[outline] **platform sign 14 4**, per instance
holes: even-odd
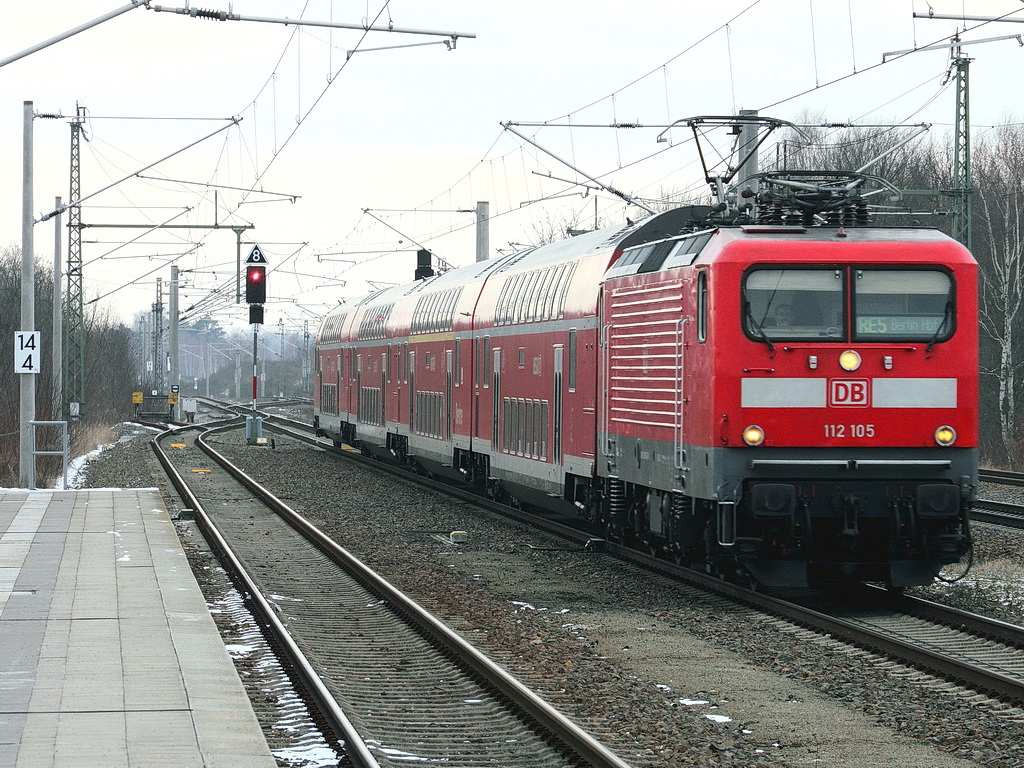
[[[15,373],[22,374],[37,374],[41,372],[41,333],[37,331],[16,331],[14,339],[14,361]]]

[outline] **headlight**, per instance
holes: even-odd
[[[949,426],[944,425],[937,429],[934,436],[937,443],[941,446],[949,446],[955,443],[957,436],[955,429]]]
[[[746,444],[753,446],[757,446],[764,442],[765,437],[763,429],[755,425],[751,425],[744,429],[743,434],[743,438]]]
[[[839,364],[844,370],[852,372],[858,369],[861,364],[861,356],[855,350],[848,350],[841,353],[839,357]]]

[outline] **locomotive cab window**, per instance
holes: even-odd
[[[950,339],[955,329],[954,283],[950,272],[937,268],[834,267],[802,268],[753,268],[745,276],[742,299],[743,325],[748,337],[762,342],[815,340],[875,342],[940,342]],[[851,316],[847,319],[846,306],[851,308]]]
[[[936,269],[900,270],[896,269],[854,269],[853,273],[854,341],[943,341],[950,338],[954,330],[953,282],[950,273]]]
[[[756,269],[747,274],[743,289],[743,324],[747,335],[756,340],[793,340],[831,338],[842,339],[845,333],[843,269],[830,268]]]

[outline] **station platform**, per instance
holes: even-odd
[[[199,767],[277,766],[187,561],[169,515],[156,489],[41,491],[0,489],[0,768]]]

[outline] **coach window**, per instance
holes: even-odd
[[[528,320],[526,310],[529,302],[530,286],[535,273],[527,273],[521,276],[522,287],[517,296],[513,320],[514,323],[522,323]]]
[[[517,297],[515,312],[514,323],[520,323],[529,321],[528,311],[532,286],[537,272],[531,272],[522,275],[522,289]]]
[[[512,398],[512,409],[511,430],[512,434],[510,440],[510,453],[518,453],[521,443],[521,439],[519,435],[520,415],[520,399]]]
[[[534,400],[526,400],[524,404],[524,418],[523,416],[524,426],[523,432],[524,434],[523,449],[522,453],[527,456],[532,455],[534,409]]]
[[[567,269],[556,300],[555,313],[554,318],[559,319],[564,316],[564,308],[570,285],[575,269],[575,262],[568,264]]]
[[[536,322],[539,318],[539,308],[541,291],[544,275],[544,271],[535,271],[531,278],[529,290],[524,311],[524,321],[531,322]]]
[[[508,314],[508,322],[513,324],[518,322],[517,318],[519,314],[521,306],[523,291],[528,275],[524,274],[517,274],[512,279],[513,283]]]
[[[453,380],[455,386],[460,386],[462,379],[461,359],[460,350],[460,339],[455,338],[453,344]]]
[[[510,296],[510,289],[511,283],[507,279],[503,284],[498,300],[495,311],[495,325],[503,325],[506,321],[506,313]]]
[[[551,319],[548,312],[549,299],[554,281],[554,276],[555,270],[552,268],[548,268],[543,271],[537,291],[536,308],[536,319],[542,321]]]
[[[697,329],[698,341],[703,344],[707,339],[707,274],[705,270],[701,270],[698,274],[697,297]]]
[[[482,358],[483,368],[482,383],[484,388],[489,388],[491,372],[490,357],[490,336],[483,338],[483,351]]]
[[[552,285],[545,299],[546,305],[544,309],[545,317],[550,320],[558,319],[558,300],[561,289],[562,280],[567,268],[567,264],[562,264],[555,267]]]
[[[854,320],[854,340],[861,341],[944,341],[951,337],[955,329],[953,282],[950,273],[936,269],[901,270],[897,269],[853,269],[851,277],[853,292]]]
[[[432,294],[427,301],[427,315],[425,319],[426,323],[425,332],[436,332],[438,323],[439,313],[439,306],[440,294]]]

